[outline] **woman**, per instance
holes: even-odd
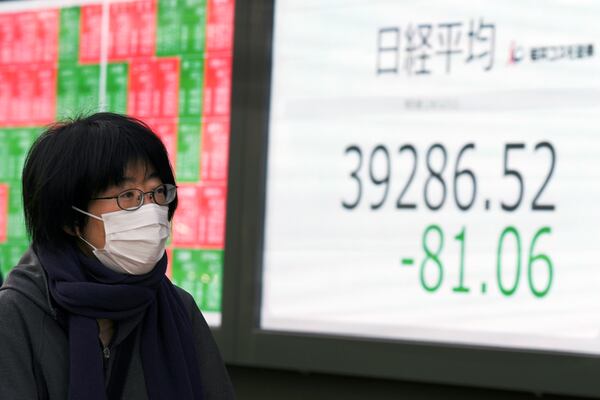
[[[170,223],[177,206],[176,186],[165,148],[157,136],[143,123],[132,118],[110,113],[99,113],[89,117],[53,126],[41,135],[29,151],[23,171],[23,196],[26,224],[33,244],[7,278],[0,291],[0,399],[233,399],[233,390],[223,363],[205,320],[190,295],[170,282],[165,276],[167,261],[165,247],[170,231]]]

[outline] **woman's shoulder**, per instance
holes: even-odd
[[[17,312],[22,312],[27,316],[39,313],[54,315],[55,311],[49,299],[47,284],[45,275],[37,258],[30,248],[25,254],[17,266],[13,268],[0,288],[0,310],[3,314],[10,313],[14,315]]]
[[[178,296],[181,300],[186,310],[190,316],[194,316],[195,312],[200,312],[193,297],[190,293],[175,284],[173,285]]]
[[[187,308],[192,306],[195,305],[195,301],[193,297],[190,293],[178,286],[174,284],[173,285],[177,293],[180,298],[184,303],[186,307]]]
[[[47,280],[46,276],[37,256],[31,247],[25,253],[17,265],[11,270],[0,289],[0,298],[2,302],[33,303],[45,313],[52,314],[55,312],[50,300]]]
[[[42,288],[43,281],[34,264],[20,264],[11,271],[0,289],[0,331],[3,346],[12,343],[11,338],[20,343],[24,340],[43,337],[43,322],[47,317],[52,315],[53,311],[46,298]]]
[[[197,305],[192,295],[183,289],[174,285],[177,292],[189,313],[195,340],[199,366],[200,374],[203,378],[204,389],[206,398],[230,399],[234,400],[235,396],[231,382],[221,355],[207,323]]]
[[[174,284],[173,285],[187,312],[193,325],[194,330],[208,330],[209,328],[194,298],[190,293],[185,290]]]
[[[8,327],[10,326],[10,322],[8,322],[7,318],[16,318],[20,316],[22,317],[26,315],[26,313],[22,312],[23,305],[28,303],[29,301],[28,297],[19,291],[11,287],[4,286],[0,288],[0,318],[3,322],[2,325]]]

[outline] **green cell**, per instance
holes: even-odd
[[[184,10],[182,19],[180,39],[181,41],[181,53],[184,54],[204,53],[206,40],[206,5],[204,0],[184,0]]]
[[[205,0],[159,0],[157,18],[157,56],[169,56],[189,54],[198,54],[204,51],[206,39],[206,4]]]
[[[11,154],[10,155],[13,166],[13,177],[20,181],[25,160],[28,152],[31,146],[41,132],[43,128],[23,128],[21,129],[17,129],[13,131],[9,141],[11,148]]]
[[[88,114],[98,111],[99,105],[99,89],[100,67],[99,65],[83,65],[78,68],[77,91],[77,99],[79,107],[78,112]]]
[[[179,121],[178,130],[177,152],[176,175],[179,182],[196,182],[200,179],[199,175],[200,167],[201,129],[201,122],[194,120],[187,120],[183,119]]]
[[[22,197],[22,187],[20,181],[11,181],[13,182],[8,182],[9,186],[8,209],[7,234],[7,239],[10,241],[16,240],[21,241],[27,241],[27,236],[24,217]]]
[[[59,58],[60,62],[69,62],[76,63],[79,57],[79,38],[80,34],[79,30],[80,22],[80,7],[69,7],[67,8],[62,8],[60,12],[60,22],[59,45]]]
[[[106,97],[106,111],[108,111],[125,114],[127,110],[127,98],[128,76],[128,64],[107,64]]]
[[[40,133],[42,128],[37,127],[23,128],[5,129],[0,131],[0,182],[8,184],[7,230],[7,241],[17,240],[22,241],[27,239],[23,213],[21,183],[22,170],[28,150]]]
[[[41,128],[12,128],[0,130],[0,181],[20,180],[23,166],[27,152],[41,131]]]
[[[200,56],[193,57],[189,56],[181,56],[180,73],[179,106],[179,114],[180,118],[200,118],[202,113],[202,103],[204,67],[204,59]]]
[[[10,130],[6,129],[0,129],[0,182],[8,180],[12,178],[11,173],[9,169],[10,161],[9,162],[10,145],[8,141]]]
[[[179,33],[182,19],[181,10],[178,6],[179,0],[160,0],[158,3],[156,37],[157,55],[164,56],[176,55],[180,53]]]
[[[57,119],[61,119],[74,116],[76,115],[78,108],[78,66],[75,64],[62,63],[59,64],[57,80]]]
[[[179,0],[179,3],[183,10],[183,15],[185,20],[196,21],[201,21],[205,19],[206,11],[206,0]]]
[[[0,244],[0,270],[4,279],[5,279],[8,273],[18,262],[22,256],[29,246],[29,241],[23,240],[15,240]]]
[[[81,65],[66,63],[60,63],[58,70],[57,99],[57,119],[69,118],[80,115],[86,115],[95,112],[99,109],[99,89],[100,69],[100,65]]]
[[[204,250],[176,249],[173,251],[172,270],[172,279],[174,283],[193,295],[199,307],[202,311],[220,312],[221,308],[222,281],[223,259],[223,251],[219,250]]]

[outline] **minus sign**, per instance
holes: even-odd
[[[414,259],[410,258],[411,259],[405,258],[401,260],[402,265],[409,266],[414,265]]]

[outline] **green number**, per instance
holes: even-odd
[[[455,287],[451,290],[458,293],[467,293],[471,290],[464,286],[464,271],[465,249],[465,228],[463,227],[462,231],[453,238],[461,243],[461,250],[459,264],[459,285]]]
[[[530,291],[537,297],[544,297],[550,289],[553,279],[553,263],[545,253],[534,255],[534,247],[536,242],[539,237],[545,234],[551,234],[551,227],[544,227],[536,232],[530,246],[528,266],[528,276]],[[548,279],[546,287],[541,290],[536,289],[533,283],[533,265],[538,261],[544,262],[548,271]]]
[[[422,239],[422,245],[426,256],[421,264],[420,273],[420,282],[424,289],[429,292],[435,292],[441,285],[443,278],[443,266],[439,258],[440,253],[443,249],[444,239],[442,229],[437,225],[429,225],[424,232]],[[438,275],[438,280],[432,285],[428,284],[425,279],[425,270],[430,259],[436,267],[437,265]],[[439,246],[433,253],[428,245],[428,241],[429,233],[433,231],[437,232],[439,239]]]
[[[510,227],[505,228],[500,236],[497,253],[497,281],[499,288],[503,295],[508,296],[513,295],[517,288],[519,283],[520,278],[521,264],[521,243],[520,236],[517,230],[512,226],[508,226]],[[504,239],[510,232],[515,238],[517,246],[517,269],[515,275],[515,281],[512,287],[507,289],[504,285],[502,281],[502,254]]]

